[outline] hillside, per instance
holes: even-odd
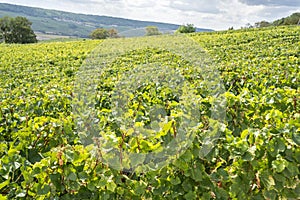
[[[259,22],[255,23],[254,27],[261,27],[278,26],[295,25],[300,25],[300,14],[299,12],[295,12],[297,13],[294,13],[289,16],[279,19],[276,20],[272,22],[264,21]]]
[[[300,13],[298,12],[299,13],[294,13],[291,15],[287,17],[279,19],[274,21],[273,24],[274,26],[289,25],[300,25]]]
[[[105,16],[90,15],[82,14],[78,14],[67,12],[22,6],[2,3],[0,3],[0,17],[7,16],[23,16],[29,19],[33,24],[32,26],[34,31],[40,33],[45,34],[69,36],[82,37],[87,37],[93,29],[101,27],[108,28],[113,28],[117,29],[121,36],[140,36],[145,34],[144,28],[147,26],[156,26],[163,32],[172,32],[176,30],[180,25],[173,24],[144,21],[133,20],[120,18]],[[207,31],[213,31],[210,29],[206,29],[198,28],[198,32]]]

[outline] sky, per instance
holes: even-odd
[[[216,30],[225,30],[230,27],[239,28],[246,25],[248,23],[253,24],[261,20],[272,21],[285,17],[295,12],[300,12],[300,0],[41,0],[0,0],[0,3],[7,3],[58,10],[67,11],[78,13],[101,15],[148,21],[164,22],[178,24],[180,25],[189,23],[201,28],[210,28]]]

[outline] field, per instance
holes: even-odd
[[[167,36],[99,41],[95,40],[54,42],[25,45],[0,44],[0,199],[225,199],[299,199],[300,189],[300,57],[300,26],[204,33],[197,33],[185,36]]]

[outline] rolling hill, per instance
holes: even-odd
[[[144,21],[132,20],[128,19],[105,16],[90,15],[82,14],[78,14],[67,12],[22,6],[3,3],[0,3],[0,17],[7,16],[15,17],[16,16],[22,16],[27,18],[33,23],[32,27],[35,32],[41,35],[54,35],[61,36],[84,37],[82,38],[88,37],[91,31],[95,29],[100,27],[109,28],[113,28],[117,29],[121,36],[127,36],[125,37],[136,36],[140,36],[145,34],[144,30],[146,26],[157,26],[159,30],[165,33],[175,31],[180,25],[156,22]],[[197,28],[197,32],[208,31],[213,31],[210,29]]]

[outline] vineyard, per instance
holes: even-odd
[[[91,40],[41,43],[29,45],[0,44],[0,199],[239,199],[300,199],[300,47],[299,26],[204,33],[179,36],[164,36],[96,41]]]

